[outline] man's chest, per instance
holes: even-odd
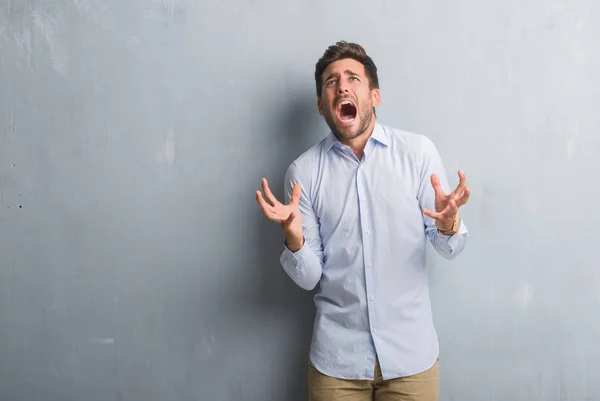
[[[376,223],[388,220],[396,222],[413,221],[421,213],[417,196],[421,180],[419,171],[410,155],[400,155],[395,156],[385,155],[377,159],[372,155],[371,159],[367,158],[360,163],[355,160],[339,158],[328,159],[319,171],[312,190],[312,202],[314,210],[319,218],[322,233],[333,233],[337,231],[350,232],[367,219]]]

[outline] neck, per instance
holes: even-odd
[[[372,120],[365,130],[361,134],[354,138],[350,139],[338,138],[342,144],[349,146],[352,150],[359,160],[361,160],[364,153],[364,149],[368,140],[371,136],[373,132],[375,124],[376,119],[372,117]]]

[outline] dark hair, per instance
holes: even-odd
[[[344,59],[349,58],[353,59],[361,63],[365,68],[366,74],[369,80],[370,89],[379,89],[379,83],[378,79],[377,68],[374,62],[367,54],[365,50],[361,45],[344,41],[340,41],[333,45],[329,46],[316,64],[315,73],[315,79],[317,96],[321,98],[322,84],[322,75],[324,71],[330,63]]]

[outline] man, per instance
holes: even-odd
[[[460,183],[454,191],[447,193],[446,175],[436,148],[427,137],[382,125],[376,120],[375,109],[381,102],[376,66],[361,45],[341,41],[328,48],[316,65],[315,76],[318,109],[331,130],[330,134],[295,160],[286,172],[285,181],[286,204],[279,202],[273,195],[266,180],[262,180],[263,197],[260,191],[256,191],[256,199],[267,218],[281,225],[285,236],[285,245],[280,261],[285,271],[298,286],[309,291],[319,285],[314,300],[317,309],[309,359],[309,401],[401,400],[432,401],[438,399],[438,341],[432,318],[425,261],[427,239],[447,260],[455,257],[465,248],[468,232],[457,210],[468,201],[470,193],[464,174],[459,170]]]

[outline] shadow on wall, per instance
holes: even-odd
[[[207,252],[201,263],[220,266],[222,272],[211,277],[210,284],[202,285],[192,281],[177,284],[177,291],[169,294],[170,303],[164,307],[164,317],[161,323],[164,328],[165,353],[158,356],[168,371],[185,368],[185,385],[180,387],[179,399],[192,397],[201,388],[206,399],[222,399],[225,392],[232,401],[247,399],[299,401],[307,399],[307,363],[315,310],[312,300],[313,293],[301,289],[286,275],[278,260],[283,249],[283,235],[280,227],[265,217],[254,199],[253,191],[260,187],[260,180],[246,172],[248,191],[244,193],[248,202],[246,213],[251,214],[247,225],[241,225],[250,238],[241,244],[232,243],[230,238],[223,238],[223,242],[229,242],[228,255],[218,251]],[[274,104],[262,107],[269,112],[266,132],[268,160],[259,160],[261,174],[268,178],[272,191],[279,200],[283,201],[283,182],[285,173],[292,161],[326,134],[315,106],[314,94],[307,87],[300,90],[290,90]],[[221,382],[225,376],[238,377],[223,388],[212,384]],[[264,127],[252,127],[251,130],[260,131]],[[171,367],[164,360],[175,361]]]
[[[258,206],[261,217],[256,238],[256,246],[259,251],[260,289],[260,302],[267,312],[279,316],[285,316],[285,320],[294,322],[294,337],[290,338],[289,352],[285,359],[288,365],[283,368],[287,371],[281,375],[289,380],[287,385],[277,399],[294,400],[303,400],[307,399],[306,388],[308,353],[312,332],[315,309],[312,300],[313,291],[306,291],[297,286],[285,272],[280,264],[279,259],[284,247],[284,239],[280,226],[264,217]],[[274,116],[281,116],[280,120],[274,122],[270,136],[277,139],[278,147],[273,151],[281,153],[275,158],[276,162],[271,164],[268,178],[270,188],[279,201],[284,202],[284,176],[290,164],[307,149],[327,134],[320,122],[320,116],[317,111],[314,93],[307,87],[301,89],[287,91],[290,95],[286,100],[273,105]]]

